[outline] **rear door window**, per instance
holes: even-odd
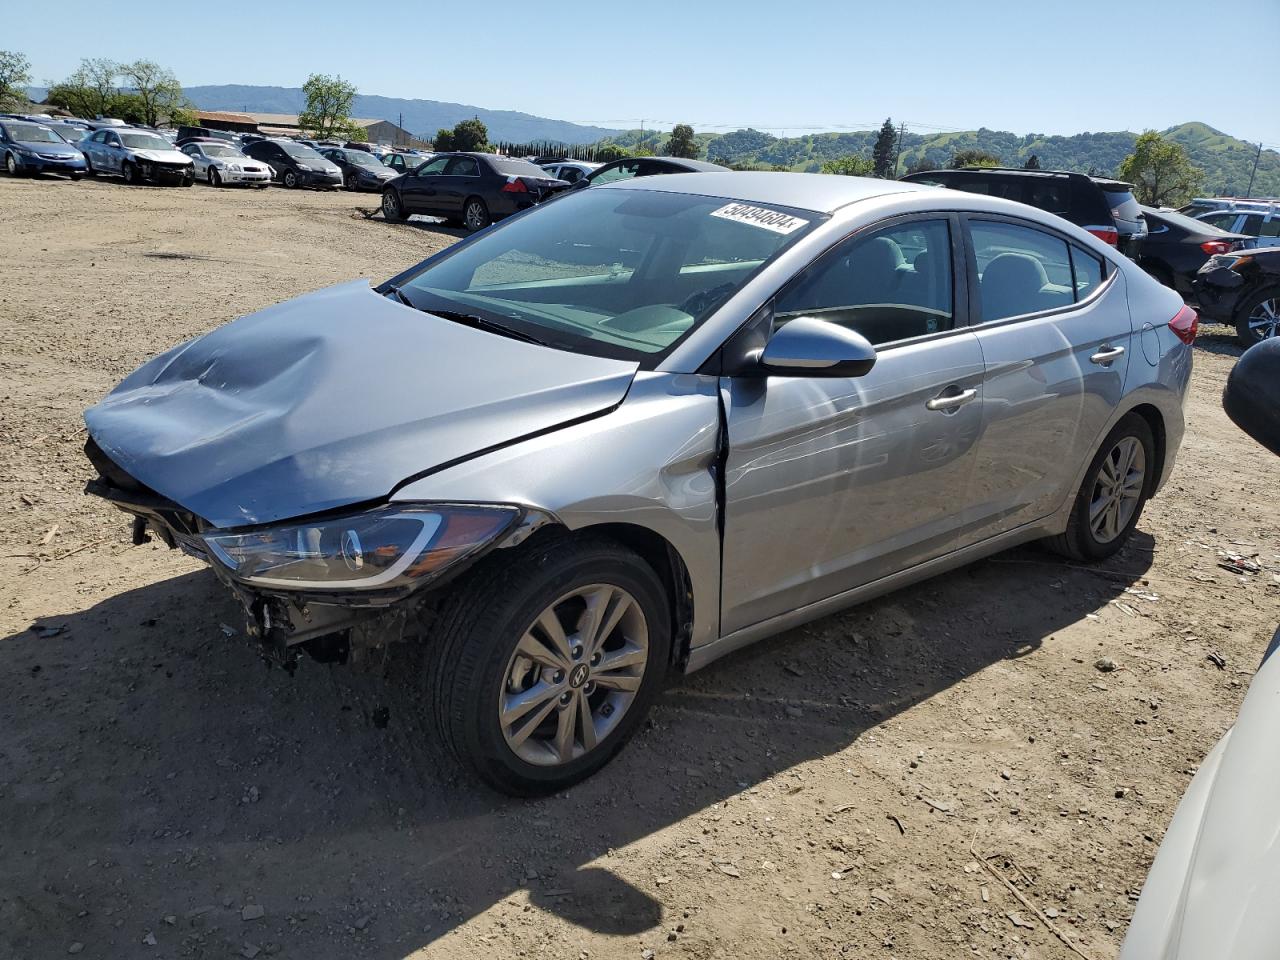
[[[479,165],[476,159],[472,157],[454,157],[450,163],[446,171],[446,175],[453,176],[461,176],[472,177],[479,176]]]
[[[1259,226],[1257,235],[1263,237],[1275,237],[1280,236],[1280,214],[1272,214],[1268,216],[1264,216],[1262,221]]]
[[[1067,241],[1033,228],[1005,222],[970,220],[969,229],[977,265],[981,323],[1051,310],[1075,303],[1074,279]]]
[[[1223,230],[1234,231],[1236,223],[1239,218],[1238,214],[1233,211],[1226,211],[1212,214],[1199,218],[1204,222]]]

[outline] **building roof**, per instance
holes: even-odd
[[[254,122],[279,127],[298,127],[298,115],[294,114],[259,113],[249,113],[236,116],[242,116],[246,119],[240,122]],[[391,123],[382,119],[356,118],[350,118],[350,122],[361,127],[367,127],[386,122]]]
[[[255,122],[255,118],[251,115],[242,113],[204,110],[197,110],[196,113],[198,118],[202,120],[209,120],[219,122],[228,122],[246,124],[251,124]]]

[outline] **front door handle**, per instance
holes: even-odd
[[[926,402],[927,409],[934,411],[949,411],[959,408],[976,397],[977,393],[976,389],[969,389],[950,394],[945,393]]]
[[[1099,351],[1090,357],[1090,361],[1095,364],[1102,365],[1108,365],[1117,359],[1125,353],[1125,347],[1112,347],[1104,345]]]

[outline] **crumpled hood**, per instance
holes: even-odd
[[[1236,960],[1274,960],[1280,950],[1280,756],[1276,743],[1280,722],[1280,653],[1273,650],[1280,642],[1278,630],[1272,652],[1255,675],[1235,725],[1206,758],[1180,804],[1149,873],[1121,953],[1121,960],[1204,960],[1209,957]]]
[[[445,320],[379,296],[362,279],[310,294],[242,318],[158,356],[134,372],[84,416],[92,438],[116,464],[146,486],[220,527],[266,523],[385,497],[406,478],[498,446],[612,409],[624,399],[638,364],[541,347]]]
[[[191,159],[188,155],[178,150],[138,149],[128,151],[133,155],[139,158],[154,162],[169,163],[190,163]]]

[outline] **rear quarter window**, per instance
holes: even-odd
[[[1116,219],[1122,219],[1128,221],[1138,220],[1142,216],[1140,206],[1130,190],[1116,191],[1104,189],[1103,193],[1112,217]]]

